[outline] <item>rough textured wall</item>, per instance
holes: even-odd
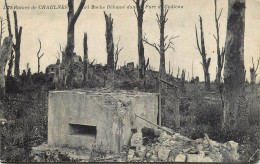
[[[146,93],[136,93],[123,91],[107,93],[97,92],[75,91],[56,91],[50,92],[49,97],[48,122],[48,144],[56,146],[83,147],[91,149],[93,144],[101,145],[101,143],[113,152],[118,153],[123,145],[128,145],[132,134],[131,129],[144,126],[148,127],[152,127],[152,125],[135,117],[135,114],[139,115],[156,124],[157,123],[158,103],[158,98],[156,94]],[[96,138],[89,135],[79,135],[77,134],[71,135],[69,129],[69,124],[96,126]]]

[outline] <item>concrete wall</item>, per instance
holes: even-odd
[[[156,124],[157,123],[158,105],[158,98],[156,94],[148,93],[136,93],[123,91],[119,92],[104,93],[100,92],[72,91],[54,91],[49,93],[48,120],[48,144],[55,146],[82,147],[91,149],[93,144],[103,145],[115,153],[119,153],[123,145],[128,145],[132,134],[131,129],[133,128],[146,126],[147,127],[153,127],[150,124],[140,119],[135,117],[135,114],[139,115]],[[97,134],[96,132],[96,138],[87,134],[79,135],[77,134],[71,135],[69,129],[69,124],[76,124],[81,125],[96,126]]]

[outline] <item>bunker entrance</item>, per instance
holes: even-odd
[[[92,137],[96,137],[97,132],[96,127],[96,126],[85,125],[77,124],[69,124],[69,134],[72,135],[82,135]]]

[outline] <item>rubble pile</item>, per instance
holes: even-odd
[[[238,161],[239,155],[237,152],[238,148],[238,143],[231,141],[224,143],[219,143],[208,138],[207,134],[205,134],[205,137],[194,140],[192,140],[177,133],[170,135],[163,130],[155,129],[154,132],[154,136],[157,137],[152,140],[156,142],[147,142],[146,140],[146,145],[144,144],[142,139],[148,137],[143,137],[143,133],[140,131],[132,135],[130,149],[128,150],[127,161],[130,162],[160,162],[158,161],[167,162],[233,162]]]

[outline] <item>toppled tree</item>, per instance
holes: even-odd
[[[157,50],[160,55],[160,60],[159,75],[160,73],[159,77],[164,79],[166,75],[165,62],[165,52],[170,48],[172,48],[174,51],[173,44],[173,39],[174,39],[180,36],[173,37],[173,35],[168,41],[168,43],[166,43],[168,36],[169,35],[165,36],[165,25],[168,20],[167,16],[169,9],[164,9],[164,0],[160,0],[160,17],[157,13],[156,15],[157,17],[157,21],[160,31],[160,43],[159,45],[155,43],[150,43],[146,37],[144,35],[143,41],[147,44],[153,47]]]
[[[216,80],[217,84],[220,84],[221,76],[224,60],[225,51],[224,47],[222,47],[222,51],[220,51],[220,44],[219,46],[220,42],[219,31],[220,26],[219,21],[220,18],[222,13],[222,8],[219,15],[217,17],[217,0],[214,0],[215,4],[215,16],[216,32],[217,32],[216,36],[214,35],[213,35],[216,41],[217,47],[217,65]]]
[[[18,78],[20,73],[20,67],[19,69],[20,61],[20,54],[21,56],[20,51],[21,39],[22,31],[22,27],[20,26],[18,31],[18,25],[17,14],[15,10],[13,13],[14,14],[15,30],[15,34],[16,42],[13,46],[13,48],[15,52],[15,60],[14,75],[17,79]]]
[[[119,38],[117,45],[114,47],[116,48],[115,55],[114,54],[115,60],[114,58],[115,62],[115,70],[117,67],[117,65],[119,57],[120,52],[123,50],[123,47],[119,48],[119,44],[120,40]]]
[[[5,87],[5,69],[7,62],[8,59],[11,54],[13,44],[12,39],[11,37],[6,37],[3,42],[3,43],[0,48],[0,86],[1,92],[3,92]]]
[[[39,46],[40,44],[39,49],[37,53],[38,65],[38,73],[40,73],[40,60],[43,56],[44,54],[43,52],[40,56],[41,48],[41,43],[40,39],[38,39],[39,41]]]
[[[108,16],[104,11],[104,13],[106,24],[106,35],[105,33],[106,38],[106,42],[107,60],[107,76],[106,87],[109,88],[114,88],[114,84],[113,86],[114,80],[114,65],[114,50],[113,33],[113,18],[111,16],[111,12]]]
[[[138,33],[138,47],[139,65],[139,79],[142,80],[144,79],[145,75],[145,62],[144,51],[143,38],[142,40],[143,34],[143,16],[145,12],[144,10],[144,6],[147,1],[148,0],[134,0],[134,2],[136,5],[136,11],[134,10],[137,19]]]
[[[87,37],[87,33],[84,33],[83,44],[84,52],[83,63],[84,67],[83,76],[83,83],[85,86],[88,80],[88,66],[89,62],[88,57],[88,52]]]
[[[245,23],[245,0],[229,0],[228,7],[227,27],[226,36],[225,53],[224,76],[224,101],[223,122],[223,126],[229,130],[235,131],[239,130],[243,131],[244,129],[248,128],[248,114],[246,106],[245,91],[245,78],[244,55],[244,45]]]
[[[74,0],[68,0],[68,4],[69,10],[67,14],[68,18],[68,22],[67,37],[67,43],[65,51],[65,59],[62,61],[64,61],[65,71],[64,85],[67,86],[67,85],[71,85],[71,82],[74,76],[73,69],[73,58],[75,45],[74,40],[74,32],[75,34],[74,28],[77,20],[86,2],[86,0],[81,0],[80,4],[76,12],[74,14]]]
[[[255,69],[255,67],[253,57],[252,58],[252,63],[253,67],[251,68],[250,66],[250,77],[251,81],[250,82],[251,84],[255,84],[256,82],[256,78],[258,74],[257,73],[258,68],[259,64],[260,57],[257,61],[257,65]]]
[[[200,18],[200,22],[201,38],[201,47],[199,44],[197,30],[196,24],[195,27],[196,37],[197,47],[201,55],[202,59],[202,63],[201,63],[203,67],[204,73],[204,77],[205,85],[208,90],[210,89],[210,75],[208,70],[210,65],[211,59],[212,58],[208,58],[207,60],[207,54],[206,54],[204,38],[203,25],[201,16],[199,16]]]

